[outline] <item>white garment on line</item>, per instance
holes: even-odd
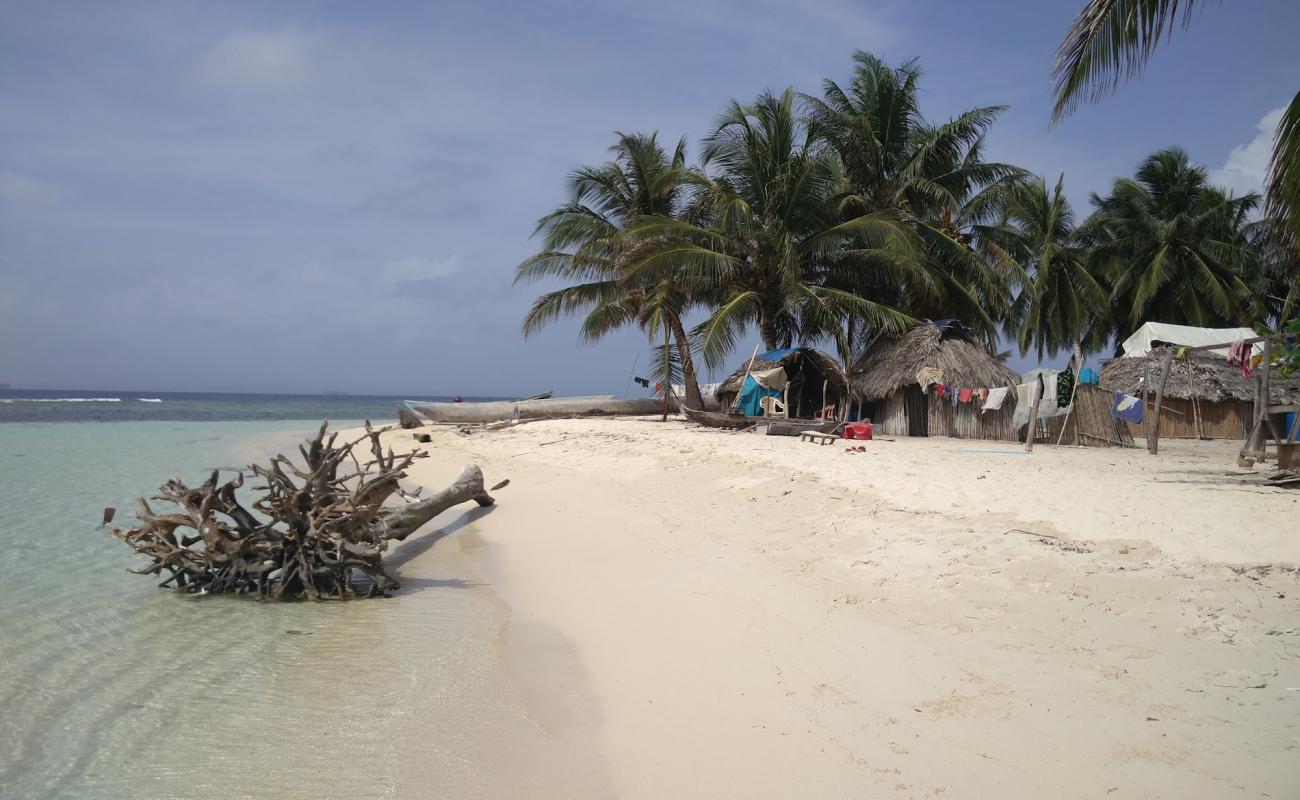
[[[1013,413],[1012,424],[1013,431],[1018,431],[1029,422],[1029,410],[1033,400],[1033,394],[1036,390],[1037,382],[1020,384],[1015,387],[1016,395],[1016,407]]]
[[[982,407],[981,411],[999,410],[1004,402],[1010,390],[1007,386],[991,389]]]

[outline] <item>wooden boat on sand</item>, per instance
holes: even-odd
[[[757,419],[738,415],[691,409],[683,406],[678,410],[686,419],[706,427],[737,430],[755,426]]]
[[[526,399],[517,401],[449,402],[427,402],[407,401],[406,406],[435,422],[450,423],[485,423],[513,419],[549,419],[584,416],[625,416],[650,415],[662,412],[664,400],[653,398],[616,398],[612,395]],[[670,401],[669,410],[675,410],[675,405]]]
[[[755,417],[694,410],[682,406],[679,411],[687,419],[703,426],[724,429],[739,430],[760,425],[768,435],[783,435],[796,436],[805,431],[829,433],[839,426],[836,420],[808,420]]]

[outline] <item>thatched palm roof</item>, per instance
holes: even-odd
[[[1179,400],[1196,399],[1211,402],[1229,400],[1254,402],[1255,380],[1243,378],[1239,367],[1229,367],[1225,357],[1202,353],[1191,353],[1186,358],[1173,360],[1163,396]],[[1158,348],[1145,356],[1116,358],[1103,366],[1099,385],[1109,390],[1130,391],[1137,389],[1149,366],[1152,391],[1158,383],[1163,359],[1168,348]],[[1293,402],[1300,399],[1300,376],[1283,379],[1275,371],[1271,377],[1271,403]]]
[[[927,321],[902,334],[880,338],[870,346],[853,369],[850,379],[853,390],[865,401],[880,400],[909,385],[917,384],[916,373],[923,368],[930,367],[943,370],[945,384],[973,388],[994,388],[1017,385],[1020,381],[1019,376],[991,355],[960,327],[953,327],[943,330],[932,322]]]
[[[825,352],[811,348],[800,347],[788,354],[780,360],[754,359],[752,371],[757,373],[783,365],[790,366],[802,358],[811,359],[815,365],[826,377],[840,394],[848,394],[848,381],[837,360]],[[739,391],[749,368],[748,357],[738,369],[720,383],[714,396],[722,403],[729,396],[734,398]]]

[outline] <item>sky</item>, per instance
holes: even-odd
[[[1159,49],[1143,78],[1050,127],[1052,55],[1083,0],[878,0],[659,0],[655,2],[407,3],[0,2],[0,382],[31,388],[434,394],[622,393],[634,368],[643,373],[650,347],[634,329],[579,347],[575,320],[524,339],[519,327],[530,302],[549,285],[512,285],[515,266],[540,246],[531,236],[537,219],[566,199],[566,175],[578,165],[602,163],[616,131],[656,131],[669,140],[688,135],[692,158],[724,103],[787,87],[816,93],[824,79],[848,80],[853,50],[865,49],[893,63],[920,57],[924,114],[940,121],[976,105],[1009,105],[989,134],[988,155],[1064,181],[1080,218],[1089,199],[1158,148],[1181,145],[1222,184],[1241,192],[1259,189],[1279,111],[1300,87],[1300,2],[1275,0],[1208,5],[1192,26]]]

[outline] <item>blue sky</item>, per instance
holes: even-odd
[[[765,88],[817,91],[824,77],[847,78],[853,49],[867,49],[893,62],[920,56],[926,116],[940,120],[975,105],[1009,104],[990,136],[989,153],[1053,178],[1062,171],[1077,211],[1148,153],[1176,143],[1239,192],[1259,186],[1276,112],[1300,88],[1300,4],[1288,0],[1213,5],[1158,53],[1145,76],[1053,128],[1048,127],[1052,54],[1082,0],[805,2],[799,0],[497,3],[55,3],[0,0],[0,380],[24,387],[490,394],[623,391],[632,362],[648,348],[636,331],[578,348],[574,323],[524,341],[518,322],[540,287],[512,287],[513,269],[537,244],[529,238],[537,218],[564,199],[565,175],[573,166],[603,161],[615,130],[652,130],[697,142],[728,98],[748,100]]]

